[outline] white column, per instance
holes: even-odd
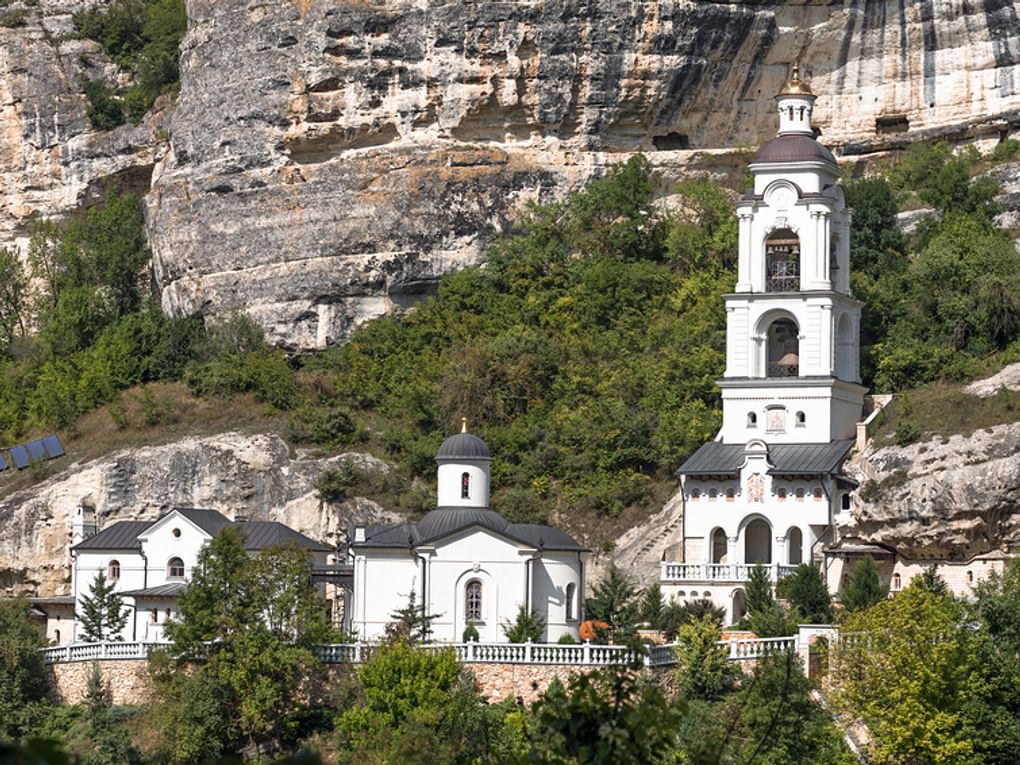
[[[833,314],[831,305],[821,305],[820,328],[821,333],[820,342],[820,373],[829,376],[834,375],[834,363],[835,359]]]
[[[732,565],[743,562],[742,558],[738,559],[738,545],[739,537],[728,537],[728,554],[727,559],[729,564]]]
[[[749,211],[740,211],[737,213],[739,224],[738,257],[738,281],[735,288],[735,292],[751,292],[753,288],[751,274],[751,254],[752,250],[751,239],[751,223],[753,216]]]
[[[831,222],[830,216],[828,212],[823,211],[819,214],[822,225],[822,234],[821,239],[818,244],[820,257],[819,258],[819,265],[818,278],[822,285],[822,289],[832,289],[832,284],[829,270],[830,260]]]
[[[772,560],[773,564],[787,565],[788,559],[786,552],[786,544],[787,540],[785,536],[776,536],[773,548],[773,553]]]

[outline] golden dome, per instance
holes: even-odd
[[[799,64],[794,64],[791,75],[778,96],[814,96],[807,84],[800,79],[799,72]]]

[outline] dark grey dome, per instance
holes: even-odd
[[[505,534],[509,526],[508,522],[496,512],[485,508],[457,507],[440,507],[426,514],[416,525],[420,538],[423,543],[444,537],[461,529],[473,526],[481,526],[501,534]]]
[[[453,460],[458,459],[481,460],[491,460],[491,455],[488,447],[482,439],[470,433],[459,433],[446,439],[441,446],[436,456],[436,460]]]
[[[750,163],[759,163],[822,161],[837,166],[836,160],[830,151],[812,137],[802,134],[783,134],[769,141],[760,147]]]

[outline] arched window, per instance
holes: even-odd
[[[110,580],[118,580],[120,577],[120,564],[118,560],[111,560],[108,565],[108,571],[107,575]]]
[[[482,605],[482,583],[477,580],[473,580],[467,583],[465,591],[465,617],[467,621],[481,621],[483,612]]]
[[[717,499],[718,493],[718,489],[713,488],[708,491],[708,497],[709,501],[713,501]]]
[[[757,415],[753,412],[749,412],[747,416],[747,428],[757,428]]]
[[[766,292],[791,292],[800,290],[800,282],[799,263],[800,259],[799,240],[798,235],[789,229],[779,229],[771,234],[766,241],[765,247],[766,253]]]
[[[463,472],[461,479],[461,499],[468,499],[470,491],[470,476],[468,472]]]
[[[60,643],[61,638],[61,634],[59,629],[55,629],[57,630],[54,630],[54,643],[59,645]]]
[[[784,502],[787,498],[787,491],[784,487],[777,490],[777,497],[780,502]]]
[[[797,325],[792,319],[782,318],[772,322],[767,331],[767,357],[766,376],[770,378],[777,377],[796,377],[799,373],[799,333]]]
[[[798,488],[795,493],[796,501],[803,501],[805,496],[805,490],[802,488]]]
[[[841,510],[850,510],[851,506],[851,497],[850,493],[846,492],[841,495]]]
[[[806,414],[802,411],[798,411],[795,417],[796,427],[804,427],[806,423]]]
[[[968,584],[972,584],[974,581],[974,576],[973,571],[968,570],[966,573],[966,577],[967,581]]]
[[[799,117],[800,121],[803,121],[805,116],[805,108],[806,107],[802,106],[799,109]]]
[[[789,118],[791,120],[793,120],[794,116],[794,108],[795,107],[791,106],[788,108]]]
[[[565,593],[565,618],[568,622],[576,620],[575,607],[576,586],[574,583],[570,583],[566,586]]]
[[[158,609],[152,608],[150,611],[150,623],[155,624],[158,622]]]
[[[733,502],[735,499],[735,491],[732,487],[726,490],[726,502]]]
[[[823,497],[823,492],[821,488],[815,488],[813,492],[813,496],[815,501],[821,501]]]
[[[720,564],[728,562],[728,540],[723,529],[716,528],[712,535],[711,563]]]
[[[901,588],[901,575],[898,573],[894,573],[892,579],[892,589],[895,591],[899,591]]]
[[[174,557],[168,562],[167,569],[167,574],[168,578],[183,578],[185,575],[185,569],[183,560],[178,557]]]
[[[691,501],[696,501],[700,499],[701,493],[700,489],[693,489],[690,494]]]

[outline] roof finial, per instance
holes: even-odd
[[[467,433],[468,431],[467,418],[465,417],[461,417],[461,421],[462,425],[461,433]]]
[[[792,67],[791,79],[795,81],[800,81],[799,70],[799,61],[795,61]]]

